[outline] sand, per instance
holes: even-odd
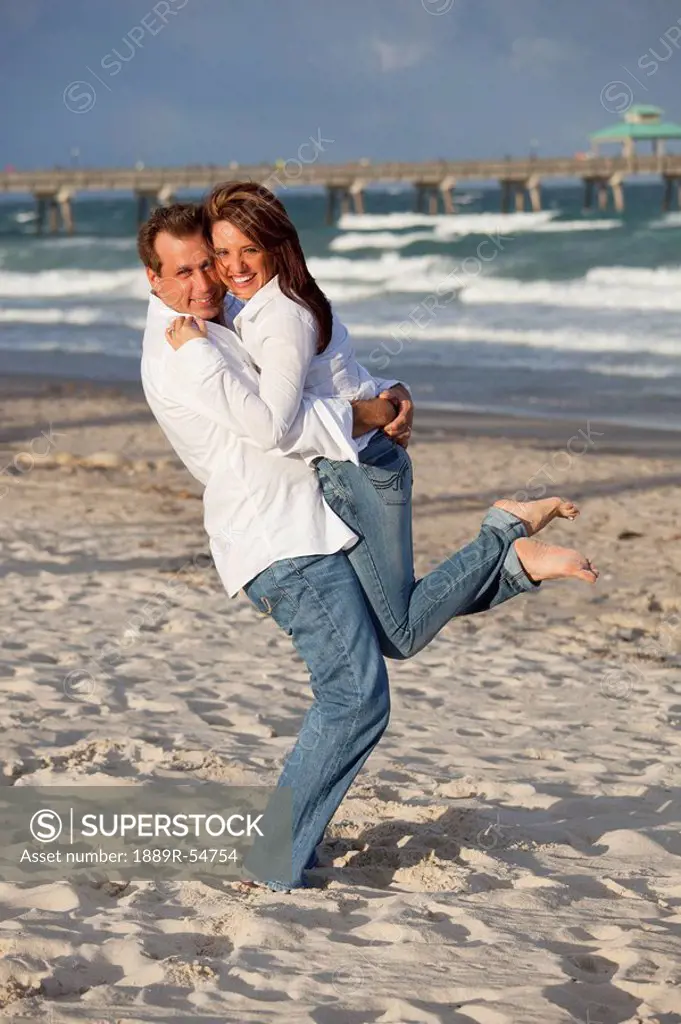
[[[680,438],[579,423],[536,424],[430,414],[417,421],[413,445],[417,568],[420,573],[472,536],[488,503],[541,485],[578,500],[583,514],[574,524],[551,524],[544,538],[582,547],[602,571],[598,586],[558,583],[486,615],[455,621],[421,656],[390,666],[393,706],[391,725],[327,831],[315,888],[290,893],[236,893],[226,885],[200,882],[0,882],[0,1022],[156,1021],[321,1024],[476,1022],[483,1024],[681,1022],[681,872],[679,732],[681,725],[681,505]],[[199,487],[174,458],[137,389],[3,379],[0,388],[4,470],[0,476],[2,532],[0,759],[3,785],[148,781],[156,776],[234,783],[273,783],[310,699],[305,670],[285,636],[241,596],[229,601],[205,555]],[[125,651],[104,679],[88,676],[88,666],[107,643]],[[140,608],[155,606],[140,628]]]

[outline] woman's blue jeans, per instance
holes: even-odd
[[[478,536],[417,582],[414,576],[412,528],[412,466],[408,453],[380,432],[360,454],[360,465],[319,459],[315,466],[327,503],[361,538],[347,554],[370,607],[383,653],[390,658],[409,658],[424,648],[451,618],[485,611],[522,592],[536,588],[524,572],[513,547],[513,541],[527,533],[520,519],[498,508],[491,508],[483,519]]]

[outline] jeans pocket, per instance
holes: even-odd
[[[345,480],[344,477],[356,471],[356,467],[351,464],[336,463],[323,461],[317,468],[317,474],[325,502],[340,519],[353,530],[357,531],[357,514],[356,503],[352,488],[352,483]]]
[[[290,601],[289,595],[276,578],[272,565],[244,586],[243,590],[248,599],[262,618],[271,617],[284,631],[289,632],[285,610]]]
[[[402,505],[407,503],[411,496],[411,463],[409,457],[398,446],[394,446],[394,450],[388,453],[378,464],[360,463],[361,469],[385,505]]]

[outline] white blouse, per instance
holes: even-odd
[[[324,352],[317,354],[318,332],[315,320],[308,309],[284,295],[276,275],[234,314],[235,304],[228,305],[235,330],[259,373],[259,395],[270,413],[267,429],[261,439],[265,443],[276,445],[288,432],[299,410],[303,397],[327,399],[341,398],[350,401],[373,398],[398,381],[375,378],[357,361],[346,327],[333,315],[331,340]],[[358,451],[362,450],[376,431],[372,430],[355,439]],[[259,419],[265,419],[261,409]]]

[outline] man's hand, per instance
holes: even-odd
[[[382,429],[396,418],[397,412],[394,404],[388,399],[379,397],[374,399],[356,401],[352,403],[353,415],[353,437],[357,437],[375,428]]]
[[[414,404],[408,391],[403,385],[398,384],[383,392],[379,395],[379,399],[387,399],[392,402],[396,410],[397,414],[393,420],[383,428],[386,435],[406,449],[411,437],[414,409]]]
[[[201,319],[189,316],[184,317],[182,316],[176,318],[167,329],[165,333],[166,339],[172,347],[176,350],[189,341],[196,338],[207,338],[207,328],[205,322]]]

